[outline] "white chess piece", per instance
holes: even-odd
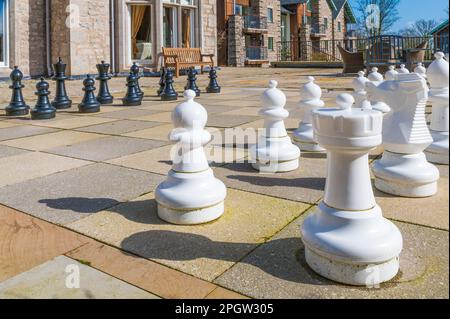
[[[161,219],[174,224],[188,225],[206,223],[218,218],[224,213],[224,202],[226,195],[226,187],[221,181],[215,178],[212,170],[209,166],[203,147],[212,139],[210,133],[204,129],[208,116],[203,106],[193,100],[197,94],[191,90],[187,90],[184,94],[186,101],[177,106],[172,113],[172,120],[175,128],[170,135],[170,140],[176,144],[171,154],[173,163],[172,169],[169,173],[167,179],[157,187],[155,195],[158,206],[158,214]]]
[[[425,79],[427,79],[427,73],[426,75],[427,71],[425,67],[424,67],[422,63],[418,63],[415,69],[414,68],[414,73],[418,74],[424,78]]]
[[[313,110],[323,107],[325,103],[321,100],[322,90],[318,85],[314,83],[315,78],[310,76],[307,83],[301,88],[300,95],[302,99],[299,103],[299,107],[302,112],[302,120],[299,124],[299,128],[293,132],[293,138],[294,142],[300,149],[305,151],[320,152],[325,151],[314,140],[314,134],[312,126],[312,120],[311,116]]]
[[[354,107],[357,108],[362,108],[363,104],[363,102],[367,100],[367,93],[365,89],[366,84],[369,80],[365,77],[365,75],[364,71],[359,71],[358,73],[358,77],[355,78],[352,83],[353,89],[354,89],[353,96],[355,100],[355,104]]]
[[[437,191],[437,182],[439,178],[439,170],[427,161],[423,152],[433,141],[427,126],[425,118],[425,108],[428,97],[428,88],[425,80],[418,74],[413,73],[409,74],[398,74],[396,81],[386,81],[379,86],[369,83],[367,89],[369,97],[385,101],[394,109],[385,118],[383,126],[383,144],[385,150],[381,159],[375,162],[373,166],[373,172],[375,176],[375,187],[383,192],[404,197],[425,197],[434,195]]]
[[[307,263],[318,274],[335,281],[352,285],[371,286],[390,280],[399,272],[399,257],[403,244],[401,233],[393,223],[383,217],[381,208],[376,203],[372,187],[369,166],[369,151],[382,143],[382,113],[373,110],[352,108],[349,102],[352,97],[344,94],[337,98],[337,108],[317,110],[313,112],[313,119],[315,134],[320,145],[327,149],[327,178],[324,198],[315,212],[306,218],[301,229]],[[375,266],[376,277],[372,271]]]
[[[449,63],[443,59],[444,55],[441,51],[435,54],[435,59],[429,67],[427,71],[428,80],[431,88],[430,93],[429,100],[432,106],[432,111],[430,131],[434,141],[425,151],[428,160],[433,163],[444,164],[449,164]]]
[[[270,172],[270,173],[291,171],[297,169],[299,165],[300,149],[292,143],[291,139],[288,135],[284,123],[284,119],[288,118],[289,112],[284,107],[286,103],[286,96],[281,90],[277,89],[278,81],[270,80],[269,87],[262,95],[262,109],[258,112],[265,119],[264,123],[264,127],[256,145],[250,149],[250,155],[252,162],[252,166],[256,169],[262,172]]]
[[[400,69],[398,71],[399,74],[408,74],[411,72],[406,68],[405,64],[401,64],[400,67]]]
[[[384,82],[384,79],[382,74],[378,72],[378,68],[377,67],[373,67],[371,73],[369,73],[368,78],[369,81],[377,86]],[[388,113],[392,110],[391,109],[387,104],[381,101],[369,99],[372,105],[372,108],[383,113]],[[368,82],[367,81],[366,86]]]
[[[389,69],[385,74],[385,79],[388,80],[394,80],[396,76],[399,73],[395,70],[395,66],[390,64]]]

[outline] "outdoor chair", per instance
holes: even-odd
[[[409,71],[413,72],[415,67],[417,63],[423,63],[425,59],[425,54],[428,47],[428,41],[423,41],[423,42],[418,45],[418,46],[414,48],[406,49],[403,51],[403,55],[406,67]]]
[[[365,68],[364,65],[364,56],[363,52],[352,52],[348,51],[339,45],[338,44],[338,48],[343,61],[344,67],[342,73],[344,74],[353,73],[357,73]]]

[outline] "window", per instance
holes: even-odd
[[[328,27],[328,18],[324,18],[324,28],[327,29]]]
[[[267,21],[271,23],[273,22],[273,8],[268,8],[267,11]]]
[[[8,54],[8,5],[7,0],[0,0],[0,66],[5,65],[9,62],[7,60]]]
[[[272,37],[268,37],[268,50],[273,51],[274,49],[274,40],[273,42],[274,38]]]
[[[177,18],[176,11],[175,7],[163,7],[163,46],[166,47],[177,47]]]
[[[187,8],[182,8],[182,47],[187,48],[193,47],[194,34],[194,30],[193,26],[194,22],[194,10]]]
[[[243,9],[242,5],[240,5],[236,4],[235,6],[235,10],[234,14],[237,15],[243,15]]]
[[[130,9],[131,13],[131,40],[132,60],[142,61],[147,60],[152,60],[152,27],[151,6],[141,5],[131,5]]]
[[[342,29],[341,22],[338,22],[338,32],[342,32]]]

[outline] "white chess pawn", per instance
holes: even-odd
[[[408,74],[411,72],[406,68],[405,64],[401,64],[400,67],[400,69],[398,71],[399,74]]]
[[[264,127],[256,145],[250,149],[250,155],[252,162],[254,168],[263,172],[285,172],[297,169],[299,165],[300,149],[292,143],[291,139],[288,135],[284,123],[284,119],[288,118],[289,112],[284,107],[286,103],[286,96],[281,90],[277,89],[278,83],[272,79],[269,83],[269,88],[262,94],[262,109],[258,112],[265,119],[264,123]]]
[[[399,73],[395,70],[395,66],[390,64],[389,69],[385,74],[385,79],[388,80],[394,80],[396,75]]]
[[[313,132],[311,115],[313,110],[323,107],[325,103],[321,100],[322,90],[318,85],[314,83],[315,78],[310,76],[308,79],[308,83],[303,86],[300,92],[301,100],[299,103],[299,107],[302,112],[302,119],[297,130],[293,132],[293,139],[295,144],[301,148],[299,149],[306,151],[318,152],[325,151],[314,140],[314,132]]]
[[[432,111],[430,131],[434,141],[425,151],[428,160],[433,163],[444,164],[449,164],[449,63],[443,59],[444,55],[441,51],[435,54],[435,59],[429,67],[427,71],[427,77],[431,87],[429,99],[432,106]]]
[[[385,150],[381,159],[375,162],[373,166],[373,172],[375,176],[375,187],[383,192],[404,197],[425,197],[434,195],[437,191],[437,182],[439,178],[439,172],[437,168],[428,162],[423,152],[433,141],[427,126],[425,115],[425,108],[428,97],[428,88],[425,80],[418,74],[413,73],[409,74],[398,74],[396,81],[386,81],[379,86],[369,83],[367,89],[369,97],[387,102],[392,108],[392,112],[386,115],[383,125],[383,144]]]
[[[378,86],[382,83],[383,83],[384,79],[382,74],[378,72],[378,68],[377,67],[373,67],[371,73],[369,73],[368,78],[369,81]],[[381,101],[373,100],[369,99],[372,105],[372,108],[379,111],[383,113],[388,113],[392,110],[391,109],[387,104]],[[368,82],[367,81],[366,86]]]
[[[369,151],[382,143],[382,128],[383,114],[375,110],[352,108],[349,102],[352,97],[344,94],[337,99],[338,108],[318,110],[313,112],[314,128],[318,143],[327,150],[327,177],[324,198],[315,212],[306,218],[301,229],[307,263],[317,273],[332,280],[350,285],[373,286],[391,279],[399,272],[399,257],[403,244],[401,233],[393,223],[383,217],[381,208],[376,203],[371,183],[369,164]]]
[[[422,63],[418,63],[415,69],[414,68],[414,73],[418,74],[424,78],[425,79],[427,79],[427,73],[426,75],[427,71],[425,67],[424,67]]]
[[[171,153],[173,165],[167,179],[157,187],[155,195],[158,206],[158,214],[161,219],[174,224],[188,225],[206,223],[218,218],[224,213],[224,202],[226,195],[226,187],[221,181],[215,178],[212,170],[209,166],[203,147],[212,139],[210,133],[204,129],[207,122],[208,115],[203,106],[193,100],[197,94],[191,90],[187,90],[184,94],[186,101],[177,106],[172,113],[172,120],[175,128],[169,136],[170,140],[176,144]]]
[[[354,91],[353,94],[354,100],[355,98],[355,103],[354,107],[356,108],[360,108],[363,106],[363,102],[367,100],[367,93],[365,89],[366,84],[369,80],[365,77],[365,75],[364,71],[359,71],[358,73],[358,77],[355,78],[352,83]]]

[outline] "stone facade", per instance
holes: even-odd
[[[245,38],[242,36],[244,24],[243,17],[238,15],[234,15],[229,18],[228,23],[228,62],[227,62],[229,66],[241,67],[245,65]]]

